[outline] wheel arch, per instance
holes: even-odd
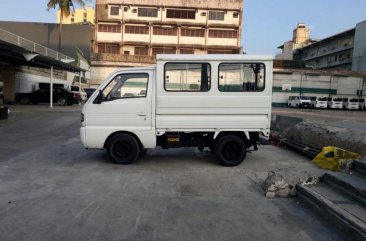
[[[116,132],[115,132],[109,135],[104,143],[104,148],[106,148],[110,140],[110,139],[119,134],[126,134],[131,136],[135,138],[139,145],[140,150],[143,150],[144,148],[144,147],[141,141],[138,136],[134,133],[126,131],[118,131]]]

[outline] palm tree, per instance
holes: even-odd
[[[58,8],[60,11],[60,18],[59,31],[59,35],[58,50],[60,53],[61,49],[61,43],[62,25],[64,17],[68,17],[69,16],[75,12],[74,2],[80,5],[81,6],[85,6],[85,1],[83,0],[49,0],[48,4],[47,5],[47,10],[51,9],[52,8]]]

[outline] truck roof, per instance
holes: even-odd
[[[161,54],[163,55],[158,54],[157,56],[157,60],[164,61],[271,61],[275,58],[274,57],[270,55],[252,55],[232,54],[210,54],[206,55],[194,54]]]

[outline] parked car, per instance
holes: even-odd
[[[84,88],[84,92],[87,94],[87,98],[89,99],[91,95],[95,92],[96,88]]]
[[[357,98],[343,98],[343,109],[358,110],[359,108],[359,102]]]
[[[80,89],[79,86],[75,85],[72,85],[70,89],[71,91],[72,92],[76,94],[78,94],[76,93],[80,94],[81,98],[81,102],[86,102],[88,98],[87,95],[87,94],[83,89],[82,87],[80,91]]]
[[[62,88],[54,88],[53,91],[53,103],[57,103],[62,106],[69,105],[69,106],[73,105],[75,101],[80,101],[81,99],[80,95],[72,93],[72,92],[66,89]],[[31,93],[26,94],[22,94],[20,101],[23,104],[27,104],[31,103],[35,104],[42,103],[50,103],[50,90],[41,88]]]
[[[314,108],[321,108],[326,109],[327,107],[327,97],[321,97],[317,96],[319,97],[310,97],[311,101],[311,107]]]
[[[311,101],[309,97],[307,96],[290,96],[288,100],[288,107],[305,108],[309,108],[311,105]]]
[[[327,101],[328,108],[333,109],[342,109],[343,105],[343,99],[339,97],[329,97],[328,96]]]

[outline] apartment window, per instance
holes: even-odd
[[[209,20],[224,21],[225,19],[225,12],[211,11],[209,11]]]
[[[141,17],[157,17],[158,13],[158,10],[153,8],[138,8],[138,16]]]
[[[124,55],[130,55],[130,51],[124,51]]]
[[[237,30],[209,30],[209,37],[214,38],[237,38],[238,32]]]
[[[263,91],[265,84],[265,68],[264,64],[260,63],[224,63],[219,65],[219,90],[223,92],[244,92]]]
[[[144,55],[144,56],[148,55],[148,48],[146,47],[135,47],[134,50],[134,55],[141,55],[139,56]]]
[[[234,12],[236,13],[233,13],[233,18],[238,18],[239,17],[239,13],[238,12]]]
[[[113,16],[119,16],[119,7],[117,6],[111,6],[110,9],[110,15]]]
[[[206,63],[165,63],[164,82],[164,86],[166,91],[186,92],[206,92],[210,90],[211,86],[211,68],[210,64]]]
[[[166,17],[169,18],[186,19],[195,19],[196,17],[196,11],[194,10],[185,10],[171,9],[167,9],[167,12]]]
[[[98,24],[98,32],[104,32],[117,33],[121,33],[121,26],[119,25],[103,24]]]
[[[161,54],[176,54],[176,49],[174,48],[153,48],[152,50],[152,54],[154,55]]]
[[[199,29],[183,28],[185,29],[181,29],[181,36],[194,37],[204,37],[205,35],[205,30],[203,29]]]
[[[208,50],[208,54],[236,54],[239,52],[236,50]]]
[[[136,26],[129,25],[125,26],[125,33],[136,34],[149,34],[149,27],[147,26]]]
[[[192,49],[180,49],[180,54],[194,54],[194,50]]]
[[[153,30],[153,34],[156,35],[164,35],[173,36],[177,36],[177,29],[175,28],[170,28],[158,27],[154,27]]]
[[[98,53],[116,54],[120,54],[120,46],[117,44],[101,43],[99,43],[98,46]]]

